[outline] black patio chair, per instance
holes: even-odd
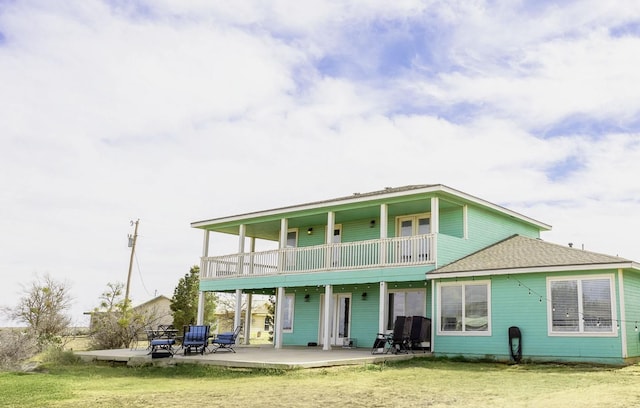
[[[394,328],[393,332],[391,336],[391,340],[390,351],[395,354],[400,353],[408,353],[411,345],[410,339],[411,323],[411,317],[401,316],[397,316],[397,317],[394,323]]]

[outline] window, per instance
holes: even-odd
[[[549,310],[548,314],[551,318],[549,324],[549,334],[591,334],[595,333],[614,334],[614,327],[613,278],[609,276],[599,276],[597,277],[562,278],[548,279]]]
[[[398,252],[399,260],[403,262],[416,262],[426,261],[430,258],[429,254],[430,250],[429,245],[429,241],[425,237],[417,238],[430,233],[430,214],[421,214],[419,215],[397,217],[397,236],[406,238],[417,237],[413,239],[402,240],[399,245]]]
[[[465,283],[444,283],[439,285],[439,332],[442,334],[464,334],[469,333],[485,335],[490,335],[490,282],[474,282]]]
[[[388,313],[387,330],[393,330],[395,319],[399,316],[424,316],[425,312],[425,306],[426,292],[423,290],[415,290],[411,291],[397,291],[389,292],[388,297]]]
[[[286,294],[283,300],[283,319],[282,330],[285,332],[293,332],[293,323],[294,301],[294,294]]]
[[[288,229],[287,235],[286,248],[288,249],[286,253],[285,266],[285,270],[294,270],[296,267],[296,253],[294,249],[298,246],[298,229]]]

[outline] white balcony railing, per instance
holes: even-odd
[[[246,276],[259,276],[289,273],[298,273],[335,270],[348,270],[395,265],[400,266],[407,266],[434,263],[435,237],[431,234],[408,237],[391,238],[307,247],[279,249],[267,251],[202,258],[201,273],[201,279],[211,279]]]

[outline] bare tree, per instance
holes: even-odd
[[[65,282],[56,281],[48,274],[41,277],[39,276],[27,287],[23,287],[23,294],[18,303],[15,307],[6,309],[8,317],[17,322],[26,323],[33,332],[38,341],[39,348],[42,349],[52,342],[59,343],[61,337],[72,323],[70,317],[66,314],[71,305],[71,297],[69,291],[69,285]]]
[[[152,322],[156,320],[155,314],[151,313],[139,313],[126,301],[122,293],[124,285],[120,282],[107,284],[107,290],[101,294],[99,307],[95,308],[92,314],[91,341],[91,349],[105,349],[128,348],[136,340],[139,333]]]

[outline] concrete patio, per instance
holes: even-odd
[[[74,353],[84,361],[104,361],[121,362],[131,365],[160,364],[206,364],[237,368],[270,368],[281,369],[312,368],[379,363],[387,361],[396,361],[430,356],[432,354],[419,351],[396,354],[372,354],[370,348],[343,348],[335,347],[327,352],[320,347],[286,347],[278,350],[269,345],[264,346],[235,346],[236,353],[228,351],[218,351],[217,353],[191,354],[184,356],[181,349],[177,349],[176,353],[173,357],[163,358],[152,358],[147,349],[126,349],[87,351],[78,351]]]

